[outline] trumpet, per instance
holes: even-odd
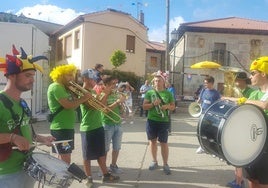
[[[155,108],[158,114],[161,115],[162,118],[164,118],[164,111],[163,113],[161,104],[157,105],[156,104]],[[159,100],[157,96],[154,94],[151,96],[151,98],[154,103],[155,100]]]
[[[115,123],[119,123],[121,119],[120,115],[119,115],[113,111],[113,110],[106,106],[97,99],[94,97],[90,98],[85,104],[90,107],[94,107],[93,108],[100,111],[107,117],[111,120],[115,122]],[[88,91],[78,84],[74,82],[70,81],[69,84],[68,89],[74,94],[78,97],[80,97],[84,95],[84,94],[88,92]],[[108,114],[112,114],[116,119],[114,118],[110,115]]]

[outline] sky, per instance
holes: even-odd
[[[135,18],[137,18],[138,12],[143,11],[145,26],[149,29],[148,34],[149,40],[161,42],[166,40],[167,1],[168,0],[8,0],[3,3],[1,3],[0,12],[12,13],[18,15],[22,13],[27,17],[60,24],[64,25],[83,13],[84,14],[106,10],[109,8],[125,12],[130,14]],[[178,28],[181,23],[190,22],[195,22],[207,20],[231,17],[238,17],[264,21],[268,21],[268,0],[190,0],[169,0],[170,4],[169,13],[169,31],[172,32],[173,30]]]

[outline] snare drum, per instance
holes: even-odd
[[[227,100],[222,100],[216,102],[208,108],[206,112],[202,114],[198,123],[197,134],[201,147],[207,152],[217,156],[221,159],[223,159],[234,166],[240,167],[249,165],[255,161],[266,151],[267,133],[267,126],[266,128],[267,121],[266,117],[262,109],[254,105],[248,104],[237,106],[234,102]]]
[[[27,173],[30,176],[41,183],[48,186],[53,187],[67,187],[72,184],[73,179],[71,173],[69,173],[67,169],[68,169],[69,165],[65,162],[48,154],[42,153],[33,153],[27,160],[25,164],[24,169]]]

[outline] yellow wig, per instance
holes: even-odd
[[[77,70],[76,66],[72,64],[66,64],[64,65],[60,65],[56,67],[55,66],[51,72],[50,71],[50,76],[53,81],[54,82],[58,81],[61,76],[65,74],[71,74],[75,75]]]

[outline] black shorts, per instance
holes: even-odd
[[[91,131],[83,132],[81,132],[82,149],[83,157],[84,160],[96,160],[101,157],[104,156],[105,156],[105,139],[104,128],[102,127],[99,128]]]
[[[162,143],[167,143],[168,139],[169,123],[170,122],[161,122],[150,120],[148,118],[146,126],[146,131],[148,140],[150,140],[158,138],[158,141]]]
[[[74,148],[74,129],[63,129],[59,130],[51,130],[51,135],[56,138],[56,141],[65,140],[72,140],[72,141],[64,143],[56,144],[56,147],[58,151],[59,154],[65,154],[72,153],[72,151]],[[56,152],[55,147],[52,146],[52,151],[53,153],[57,153],[57,150]]]
[[[268,153],[263,153],[261,157],[253,164],[249,166],[244,168],[243,170],[244,174],[244,176],[248,179],[258,180],[260,184],[268,184]]]

